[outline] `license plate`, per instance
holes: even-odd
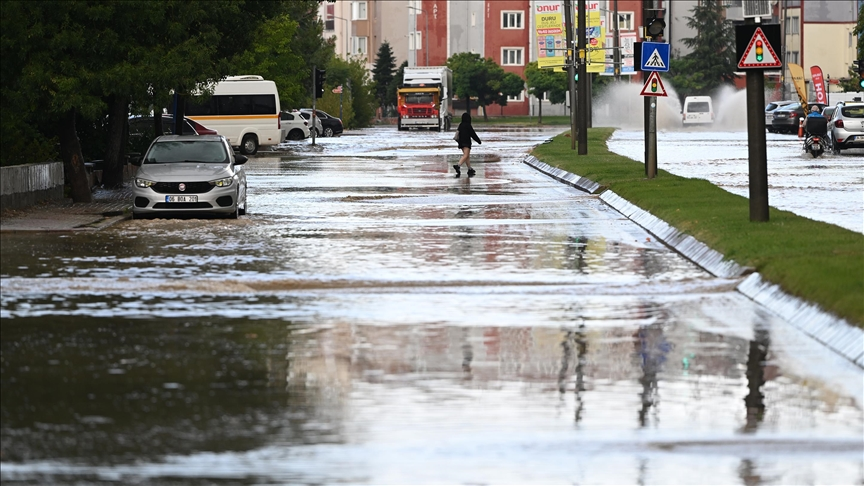
[[[198,201],[197,195],[186,195],[178,196],[170,195],[165,197],[165,201],[169,203],[197,203]]]

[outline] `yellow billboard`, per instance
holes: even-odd
[[[547,68],[564,66],[565,60],[565,39],[563,5],[560,1],[537,1],[534,6],[536,37],[536,46],[538,50],[537,59],[539,68]]]
[[[605,36],[605,23],[601,15],[599,1],[590,1],[587,3],[588,11],[588,15],[586,19],[586,46],[588,50],[585,56],[587,59],[587,72],[592,73],[601,73],[605,71],[605,58],[606,56],[604,48]],[[578,37],[578,31],[575,27],[578,27],[579,11],[574,8],[574,31]]]

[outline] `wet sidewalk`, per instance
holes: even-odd
[[[70,199],[59,201],[39,204],[26,208],[14,210],[5,210],[0,213],[0,233],[39,231],[64,232],[75,231],[93,231],[103,229],[131,217],[132,191],[131,183],[127,182],[122,189],[108,189],[98,188],[94,190],[91,203],[72,203]]]

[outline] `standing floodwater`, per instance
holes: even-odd
[[[557,132],[544,129],[477,130],[484,143],[471,152],[476,176],[456,178],[448,170],[459,157],[451,133],[403,132],[385,128],[291,145],[284,157],[258,157],[248,161],[249,215],[236,220],[132,220],[98,233],[1,235],[0,257],[0,381],[0,476],[5,484],[146,484],[475,483],[752,484],[757,477],[779,484],[860,484],[864,478],[862,371],[735,291],[736,280],[714,278],[593,197],[553,181],[519,162],[522,155]]]

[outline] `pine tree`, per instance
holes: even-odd
[[[381,44],[377,54],[373,70],[372,82],[373,81],[375,97],[383,112],[386,113],[388,107],[395,105],[396,101],[395,96],[390,96],[389,89],[393,81],[396,69],[395,59],[390,43],[386,41]]]
[[[737,66],[735,47],[735,31],[731,21],[725,20],[723,2],[716,0],[704,0],[691,10],[692,16],[688,18],[687,25],[696,31],[695,37],[682,39],[684,44],[694,50],[680,59],[672,59],[670,69],[672,77],[671,83],[682,98],[693,95],[709,95],[723,85],[733,83]]]

